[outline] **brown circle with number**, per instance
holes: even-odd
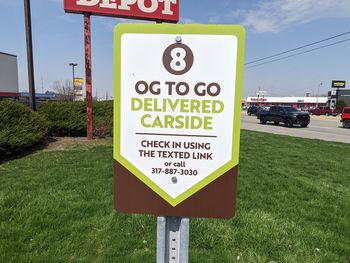
[[[166,70],[170,73],[174,75],[182,75],[188,72],[192,67],[194,62],[194,58],[192,50],[186,45],[182,43],[175,43],[166,48],[163,54],[163,64]]]

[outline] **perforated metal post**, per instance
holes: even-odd
[[[189,247],[189,218],[173,217],[157,217],[157,263],[188,263]]]

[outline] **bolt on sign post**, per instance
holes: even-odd
[[[84,31],[85,53],[86,102],[87,122],[87,137],[90,141],[93,137],[93,120],[92,97],[92,87],[91,64],[91,42],[90,15],[106,16],[148,20],[159,21],[164,21],[172,23],[176,23],[179,19],[179,0],[97,0],[64,0],[64,8],[65,12],[83,14],[84,16]]]
[[[235,215],[236,187],[239,155],[241,106],[245,33],[243,27],[236,25],[196,25],[120,24],[115,29],[115,50],[114,153],[115,183],[114,187],[115,209],[121,212],[151,214],[165,216],[172,219],[168,225],[158,217],[158,228],[167,229],[169,235],[167,239],[175,232],[170,229],[182,229],[182,220],[191,217],[222,218],[231,218]],[[184,244],[180,241],[169,245],[174,249]],[[166,255],[170,258],[181,258],[181,255],[171,255],[171,251]],[[167,262],[159,258],[157,252],[157,262]],[[163,251],[164,247],[156,246]]]

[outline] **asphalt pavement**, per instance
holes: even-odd
[[[309,126],[306,128],[302,128],[296,125],[296,126],[292,128],[288,128],[283,125],[285,124],[274,125],[273,123],[269,123],[264,125],[260,124],[260,123],[256,116],[248,116],[246,111],[242,111],[241,127],[242,129],[278,134],[287,135],[297,137],[307,138],[314,139],[318,139],[326,141],[332,141],[337,142],[350,143],[350,129],[344,129],[340,121],[340,116],[332,117],[334,116],[310,116],[311,118]]]

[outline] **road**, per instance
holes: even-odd
[[[293,128],[288,128],[281,124],[277,126],[272,123],[269,123],[265,125],[260,124],[258,119],[254,116],[247,116],[246,111],[242,111],[242,118],[241,127],[242,129],[265,132],[270,133],[286,135],[305,138],[325,140],[326,141],[332,141],[337,142],[350,143],[350,129],[346,129],[342,128],[340,120],[340,116],[335,117],[331,116],[328,117],[324,116],[311,116],[311,120],[309,126],[306,128],[301,128],[300,126],[296,126]]]

